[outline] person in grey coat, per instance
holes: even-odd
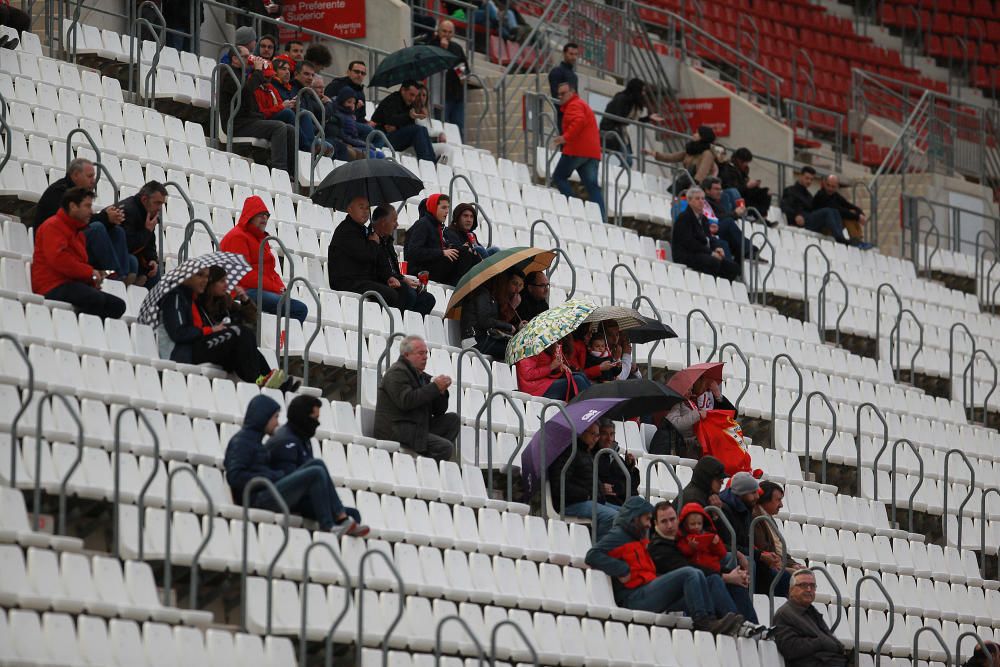
[[[851,652],[846,649],[829,628],[822,615],[813,605],[816,594],[816,580],[811,570],[803,569],[793,573],[788,600],[775,614],[773,620],[773,636],[787,667],[844,667],[852,663]]]
[[[386,372],[377,393],[374,436],[381,439],[397,440],[404,447],[424,456],[440,460],[451,460],[454,450],[454,443],[460,431],[460,417],[447,411],[451,378],[445,375],[431,376],[424,372],[429,354],[425,341],[417,336],[406,336],[400,346],[400,357]]]

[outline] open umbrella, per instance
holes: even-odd
[[[645,378],[620,382],[608,382],[595,384],[577,395],[570,403],[571,405],[596,399],[608,399],[613,398],[622,399],[620,403],[606,412],[605,417],[620,420],[667,410],[684,398],[676,392],[660,383]]]
[[[687,396],[696,382],[703,377],[722,383],[722,371],[724,364],[723,362],[709,362],[702,363],[694,364],[678,372],[667,382],[667,386],[683,396]]]
[[[219,266],[226,271],[227,290],[232,291],[239,282],[252,268],[242,255],[226,252],[214,252],[187,260],[163,275],[158,283],[148,292],[141,305],[137,322],[156,328],[160,324],[160,302],[166,294],[201,270]]]
[[[536,316],[511,338],[507,345],[506,362],[512,365],[523,359],[536,355],[574,331],[597,306],[585,301],[571,299]]]
[[[524,274],[547,269],[555,258],[555,252],[531,247],[513,247],[498,252],[479,263],[463,275],[451,296],[445,314],[445,318],[456,319],[461,318],[461,301],[494,277],[511,268],[517,268]]]
[[[584,322],[593,323],[607,322],[612,320],[618,323],[620,329],[625,330],[641,326],[646,323],[646,318],[640,314],[637,310],[631,308],[619,306],[600,306],[587,316]]]
[[[371,206],[398,202],[420,193],[423,188],[423,181],[401,164],[391,159],[363,159],[346,163],[338,167],[328,174],[315,190],[312,197],[314,203],[341,211],[345,210],[352,199],[360,195],[366,196]]]
[[[410,79],[419,80],[457,65],[462,59],[457,55],[437,46],[425,45],[415,45],[398,50],[384,58],[377,67],[369,83],[369,87],[390,87]]]
[[[610,410],[614,409],[623,399],[606,398],[568,404],[565,409],[570,419],[569,423],[560,411],[537,431],[521,455],[521,473],[526,495],[530,497],[537,489],[540,484],[541,468],[546,468],[571,445],[573,427],[578,435]],[[542,451],[543,432],[545,452],[543,462]]]
[[[678,337],[671,327],[656,320],[643,316],[645,321],[641,326],[622,331],[632,344],[638,344],[648,343],[659,340],[664,340]]]

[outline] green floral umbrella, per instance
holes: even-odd
[[[506,362],[512,365],[523,359],[533,356],[543,351],[551,345],[570,334],[597,308],[596,304],[580,300],[571,299],[540,314],[531,320],[507,343]]]

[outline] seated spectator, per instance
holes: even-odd
[[[870,248],[869,244],[864,244],[864,230],[867,220],[863,210],[859,207],[847,201],[845,197],[839,193],[840,185],[838,175],[829,173],[825,178],[821,179],[820,188],[812,198],[812,210],[820,210],[824,208],[829,208],[837,211],[845,228],[854,244],[859,246],[864,245]]]
[[[284,52],[296,64],[302,61],[305,53],[305,46],[303,42],[298,40],[290,40],[284,44]]]
[[[399,280],[392,276],[383,281],[378,278],[378,263],[381,238],[377,232],[366,227],[369,216],[369,200],[363,196],[357,196],[348,204],[346,217],[336,228],[328,248],[328,263],[330,289],[360,293],[371,291],[377,292],[386,302],[389,307],[400,307]]]
[[[548,300],[550,288],[549,278],[544,271],[528,273],[525,277],[525,286],[521,293],[521,301],[517,308],[517,312],[521,319],[526,322],[549,309]]]
[[[291,95],[299,100],[298,104],[304,109],[310,111],[320,123],[324,122],[328,115],[321,95],[319,102],[313,95],[305,94],[299,97],[299,92],[305,89],[311,89],[317,68],[316,64],[308,60],[303,60],[297,65],[291,85]],[[299,149],[327,156],[335,156],[335,146],[328,138],[321,142],[317,134],[314,121],[307,116],[300,115],[299,122]],[[344,150],[338,159],[346,159],[346,150]]]
[[[591,336],[587,345],[587,354],[584,367],[585,371],[595,367],[602,368],[607,367],[607,370],[601,370],[597,376],[591,379],[596,383],[606,382],[616,380],[621,370],[621,362],[612,358],[605,336],[595,334]]]
[[[19,33],[31,30],[31,18],[29,14],[19,8],[12,6],[8,0],[7,2],[0,2],[0,25],[6,26],[12,28]],[[6,34],[0,38],[0,48],[12,50],[16,49],[20,41],[18,37],[9,38]]]
[[[475,204],[460,203],[452,211],[450,224],[444,231],[445,239],[454,247],[468,246],[484,259],[498,253],[500,248],[493,246],[487,248],[482,245],[475,234],[478,224],[477,210]]]
[[[88,263],[114,272],[108,274],[108,278],[122,280],[129,284],[135,281],[138,268],[138,260],[129,254],[125,231],[121,225],[125,214],[116,206],[112,205],[101,211],[102,221],[97,221],[95,216],[85,229]],[[57,213],[66,191],[73,187],[81,187],[92,191],[96,184],[96,166],[87,158],[76,158],[70,162],[66,176],[53,182],[43,193],[37,204],[33,228],[37,230],[42,223]]]
[[[312,62],[315,66],[317,72],[329,68],[333,63],[333,57],[331,52],[327,46],[321,43],[314,41],[306,48],[302,60]]]
[[[712,505],[721,508],[722,504],[719,496],[726,476],[724,464],[713,456],[705,456],[700,458],[693,469],[690,481],[683,489],[682,496],[684,503],[694,502],[702,506]]]
[[[466,271],[481,260],[478,254],[466,245],[456,246],[448,242],[444,232],[444,226],[450,210],[450,201],[448,195],[434,194],[421,202],[418,208],[420,216],[407,232],[404,249],[404,255],[412,272],[418,274],[427,270],[430,280],[454,286]]]
[[[427,118],[426,111],[420,113],[413,107],[418,93],[417,82],[413,80],[402,81],[399,90],[390,94],[380,102],[372,116],[372,121],[387,137],[394,148],[399,151],[412,147],[418,159],[436,162],[433,144],[427,129],[415,122]]]
[[[564,340],[565,351],[568,366],[575,372],[581,373],[592,383],[599,379],[601,374],[612,369],[613,361],[608,359],[595,366],[587,366],[587,359],[590,341],[594,333],[594,326],[589,323],[583,323],[573,333]]]
[[[750,527],[753,517],[753,510],[759,499],[759,483],[749,472],[739,472],[731,477],[729,488],[723,490],[719,495],[724,513],[735,533],[737,550],[745,559],[755,558],[757,575],[755,583],[755,593],[767,594],[773,576],[769,577],[770,568],[762,557],[762,550],[754,544],[751,551]],[[785,572],[775,573],[780,581],[775,589],[775,596],[787,597],[788,592],[789,573]],[[720,530],[726,544],[730,545],[731,537],[724,525]]]
[[[374,437],[398,441],[401,446],[418,454],[438,460],[452,460],[454,453],[455,443],[460,431],[461,421],[458,415],[447,411],[449,400],[448,390],[452,383],[451,378],[445,375],[431,376],[424,372],[429,354],[425,341],[421,337],[411,335],[404,338],[400,345],[400,357],[386,372],[378,389],[375,416]]]
[[[655,565],[657,575],[673,574],[679,570],[684,571],[695,569],[704,579],[706,590],[704,594],[716,616],[724,616],[728,614],[737,614],[750,623],[750,627],[744,624],[742,631],[758,633],[761,629],[753,627],[758,621],[751,596],[748,591],[748,574],[745,568],[724,566],[720,575],[708,575],[703,571],[692,567],[687,558],[681,551],[678,544],[678,515],[673,505],[667,501],[662,501],[655,506],[653,528],[648,546],[648,551]]]
[[[787,219],[788,224],[829,235],[838,243],[850,244],[850,236],[844,228],[839,214],[834,208],[813,208],[813,195],[809,190],[816,174],[816,170],[809,166],[803,166],[797,178],[797,183],[787,187],[783,192],[780,206]]]
[[[501,35],[505,40],[522,43],[527,39],[531,32],[531,27],[517,10],[511,0],[499,0],[498,7],[498,11],[500,22]]]
[[[156,244],[156,227],[160,222],[160,216],[167,197],[166,187],[157,181],[148,181],[136,194],[117,203],[116,207],[124,216],[120,227],[124,230],[127,250],[136,259],[135,264],[138,268],[138,274],[135,283],[151,289],[160,279],[158,261],[159,257]],[[93,218],[107,227],[114,225],[109,214],[109,208]]]
[[[521,318],[517,310],[520,304],[521,294],[524,288],[524,277],[520,270],[511,267],[504,275],[506,279],[504,286],[498,285],[496,295],[499,308],[500,319],[512,325],[516,330],[520,330],[526,322]]]
[[[331,98],[337,98],[344,87],[350,87],[355,93],[355,104],[354,115],[357,122],[357,133],[363,141],[374,128],[374,124],[366,120],[366,99],[364,93],[364,80],[367,75],[367,65],[362,61],[355,60],[349,63],[346,75],[332,80],[327,86],[325,90],[326,95]],[[376,142],[372,145],[381,145]]]
[[[669,163],[680,163],[684,168],[684,172],[676,178],[674,182],[669,189],[675,196],[691,186],[695,186],[703,181],[706,177],[716,175],[718,170],[713,145],[716,139],[716,134],[710,126],[701,125],[682,151],[671,153],[664,153],[647,149],[645,153],[653,157],[657,161]]]
[[[100,286],[106,276],[105,271],[96,269],[89,264],[83,232],[90,221],[94,196],[93,191],[82,187],[70,187],[63,196],[60,209],[52,216],[43,222],[36,230],[31,270],[32,291],[50,300],[68,302],[78,311],[102,318],[120,318],[126,310],[126,304],[122,299],[101,291]]]
[[[710,517],[699,503],[690,502],[684,505],[680,514],[677,541],[677,548],[688,560],[692,566],[697,567],[707,575],[721,574],[722,561],[729,553],[721,540]]]
[[[586,429],[578,434],[576,444],[568,447],[548,465],[547,478],[552,503],[558,514],[585,519],[592,519],[596,505],[597,527],[597,539],[600,540],[610,529],[618,514],[619,506],[609,504],[604,497],[602,487],[598,485],[597,496],[593,496],[594,456],[599,436],[598,424],[594,422]],[[565,467],[565,504],[562,495],[562,481]]]
[[[264,82],[263,71],[267,63],[264,59],[255,56],[251,57],[245,47],[240,47],[244,59],[252,70],[246,77],[241,92],[240,108],[232,119],[232,136],[245,136],[269,140],[271,153],[270,166],[290,173],[294,162],[296,146],[293,127],[279,120],[267,120],[261,112],[256,101],[256,91]],[[237,86],[231,77],[223,76],[220,87],[218,103],[222,131],[227,131],[233,99],[237,93]],[[242,76],[242,64],[237,57],[232,63],[238,78]]]
[[[711,228],[713,220],[717,228],[714,233],[725,242],[730,252],[729,259],[738,264],[742,264],[743,260],[755,257],[759,253],[745,237],[738,220],[746,215],[745,205],[733,209],[727,204],[721,181],[718,177],[708,177],[702,182],[701,186],[705,194],[705,215]],[[707,229],[708,233],[713,233],[711,229]]]
[[[398,224],[398,213],[392,205],[380,205],[373,211],[371,228],[379,237],[376,265],[376,281],[383,283],[396,290],[400,309],[414,311],[423,315],[429,314],[434,308],[436,301],[434,295],[427,292],[416,277],[403,274],[397,257],[394,239]]]
[[[329,117],[328,125],[337,130],[337,137],[346,145],[348,156],[351,160],[365,158],[383,158],[382,152],[374,149],[367,149],[365,138],[370,130],[369,126],[358,122],[355,115],[357,102],[355,88],[345,85],[337,95],[333,107],[333,114]],[[361,131],[364,127],[369,131]]]
[[[773,637],[787,667],[845,667],[853,663],[852,654],[831,631],[822,615],[813,605],[816,593],[816,580],[812,571],[804,569],[794,573],[787,602],[775,612],[773,620]]]
[[[260,251],[262,242],[268,235],[266,228],[270,214],[261,198],[255,195],[246,199],[238,222],[223,238],[220,243],[220,250],[242,255],[251,267],[251,271],[242,278],[239,284],[245,289],[249,298],[256,302],[260,296],[262,312],[278,314],[277,307],[285,290],[285,285],[276,270],[276,259],[268,243],[263,243],[264,253],[262,266],[260,262]],[[303,323],[309,313],[306,304],[296,299],[290,299],[290,316]],[[258,286],[258,282],[262,283],[261,292]]]
[[[743,628],[744,617],[731,611],[718,618],[704,573],[692,567],[682,567],[665,574],[657,575],[657,568],[647,548],[653,506],[640,495],[627,500],[614,520],[612,528],[587,551],[586,564],[609,575],[616,603],[624,608],[661,613],[683,609],[692,619],[695,630],[724,634],[735,635]]]
[[[316,520],[321,530],[360,537],[367,536],[369,529],[359,523],[360,515],[352,508],[346,508],[341,504],[325,465],[321,460],[311,458],[295,468],[283,469],[272,464],[271,460],[276,446],[284,450],[286,445],[311,449],[308,436],[302,435],[294,425],[286,424],[278,442],[272,443],[276,438],[280,405],[269,396],[260,395],[252,398],[248,405],[242,428],[232,437],[227,445],[224,462],[226,477],[236,503],[243,504],[244,490],[254,478],[263,478],[271,481],[290,510]],[[257,487],[249,499],[249,506],[274,511],[280,511],[276,499],[265,487]],[[266,446],[263,442],[264,436],[273,434]]]
[[[705,204],[705,193],[700,187],[692,187],[687,190],[687,207],[677,218],[674,224],[671,242],[674,261],[700,272],[733,280],[737,279],[741,273],[740,265],[726,258],[724,250],[719,247],[712,249],[706,229],[707,221],[704,214]]]
[[[736,199],[744,198],[746,206],[755,208],[761,215],[766,217],[771,204],[771,196],[767,187],[762,187],[759,179],[749,179],[749,166],[753,159],[753,155],[749,149],[742,147],[736,150],[728,161],[723,162],[718,165],[718,177],[722,180],[723,194],[723,200],[727,202],[729,209],[737,209]],[[777,224],[768,222],[769,225]]]
[[[238,285],[234,291],[235,297],[229,293],[225,270],[217,266],[209,267],[208,281],[205,290],[198,299],[198,304],[204,311],[210,324],[220,323],[237,325],[251,329],[256,330],[258,313],[255,305],[249,298],[245,290]]]
[[[716,398],[721,402],[721,390],[715,382],[703,377],[693,384],[689,393],[684,400],[673,405],[667,414],[667,418],[682,437],[684,441],[684,448],[678,455],[684,458],[700,459],[702,454],[702,447],[695,432],[695,425],[706,416],[707,410],[714,409]],[[704,401],[698,401],[707,391],[712,397],[711,403]]]
[[[633,360],[631,342],[627,336],[623,335],[617,322],[613,320],[601,323],[602,328],[607,341],[609,350],[612,358],[620,361],[621,365],[620,371],[616,379],[621,380],[641,378],[641,374],[638,369],[638,365]]]
[[[260,111],[266,120],[279,120],[288,124],[294,126],[296,101],[291,93],[291,72],[293,65],[289,59],[282,56],[272,60],[270,68],[265,67],[262,71],[265,80],[255,91],[254,95]]]
[[[277,50],[277,41],[275,36],[270,34],[262,34],[257,43],[256,55],[257,55],[269,61],[273,59]]]
[[[558,342],[538,354],[521,360],[515,365],[518,385],[518,390],[534,396],[568,401],[582,391],[590,386],[590,382],[583,373],[572,371],[566,363],[562,345]]]
[[[754,542],[760,551],[760,560],[764,567],[757,568],[756,579],[761,582],[759,587],[768,590],[774,578],[781,575],[783,547],[781,542],[771,525],[765,521],[757,524],[755,528]],[[784,493],[781,486],[771,481],[760,482],[759,498],[753,509],[753,518],[764,515],[775,517],[783,506]],[[788,556],[783,567],[789,575],[805,566]]]
[[[567,197],[574,196],[574,192],[569,183],[569,177],[576,170],[585,189],[589,200],[598,204],[601,210],[602,218],[606,219],[605,203],[598,179],[598,173],[601,157],[601,140],[594,112],[586,102],[578,95],[574,86],[566,81],[558,86],[561,120],[561,134],[554,139],[554,146],[561,146],[562,153],[551,175],[552,185]]]
[[[615,94],[606,106],[604,113],[610,115],[637,121],[643,123],[664,123],[662,115],[646,113],[647,109],[651,106],[647,97],[646,84],[641,79],[633,78],[626,85],[625,89]],[[605,144],[607,150],[620,152],[625,155],[627,164],[631,167],[633,155],[628,123],[603,116],[600,122],[600,129],[602,133],[615,132],[620,136],[624,143],[613,137],[607,138]]]
[[[238,27],[235,32],[232,44],[239,50],[244,59],[249,55],[254,53],[257,45],[257,33],[251,25]],[[223,64],[229,64],[239,73],[237,68],[239,59],[235,57],[231,49],[226,48],[224,53],[219,57],[219,62]]]
[[[977,642],[974,648],[972,656],[963,665],[963,667],[1000,667],[1000,645],[990,641],[985,641],[986,651],[985,653],[982,648]]]
[[[599,420],[599,432],[598,449],[610,449],[614,451],[621,457],[629,473],[627,478],[621,468],[609,455],[601,456],[598,465],[598,475],[606,501],[611,504],[620,506],[624,503],[627,497],[639,495],[640,472],[637,465],[635,456],[629,452],[623,452],[615,439],[615,423],[611,419],[603,418]]]
[[[463,347],[473,347],[484,354],[502,361],[505,356],[507,344],[511,336],[516,330],[514,326],[501,318],[500,311],[498,292],[505,293],[508,280],[506,275],[499,275],[477,289],[463,300],[462,305],[460,325]]]

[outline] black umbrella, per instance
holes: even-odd
[[[390,87],[408,80],[419,80],[457,65],[461,59],[458,55],[437,46],[425,45],[416,45],[401,49],[387,56],[377,67],[369,83],[369,87]]]
[[[671,327],[656,320],[648,318],[643,316],[644,323],[638,327],[622,330],[622,334],[626,336],[632,344],[637,344],[648,343],[659,340],[664,340],[678,337]]]
[[[420,193],[424,186],[422,180],[399,163],[389,159],[364,159],[346,163],[335,169],[326,177],[316,189],[312,196],[314,203],[344,212],[352,199],[360,195],[366,196],[371,206],[398,202]]]
[[[661,383],[646,379],[600,383],[593,385],[579,394],[570,402],[574,403],[585,400],[603,398],[619,398],[625,400],[607,412],[604,416],[613,419],[625,419],[667,410],[675,404],[685,399]]]

